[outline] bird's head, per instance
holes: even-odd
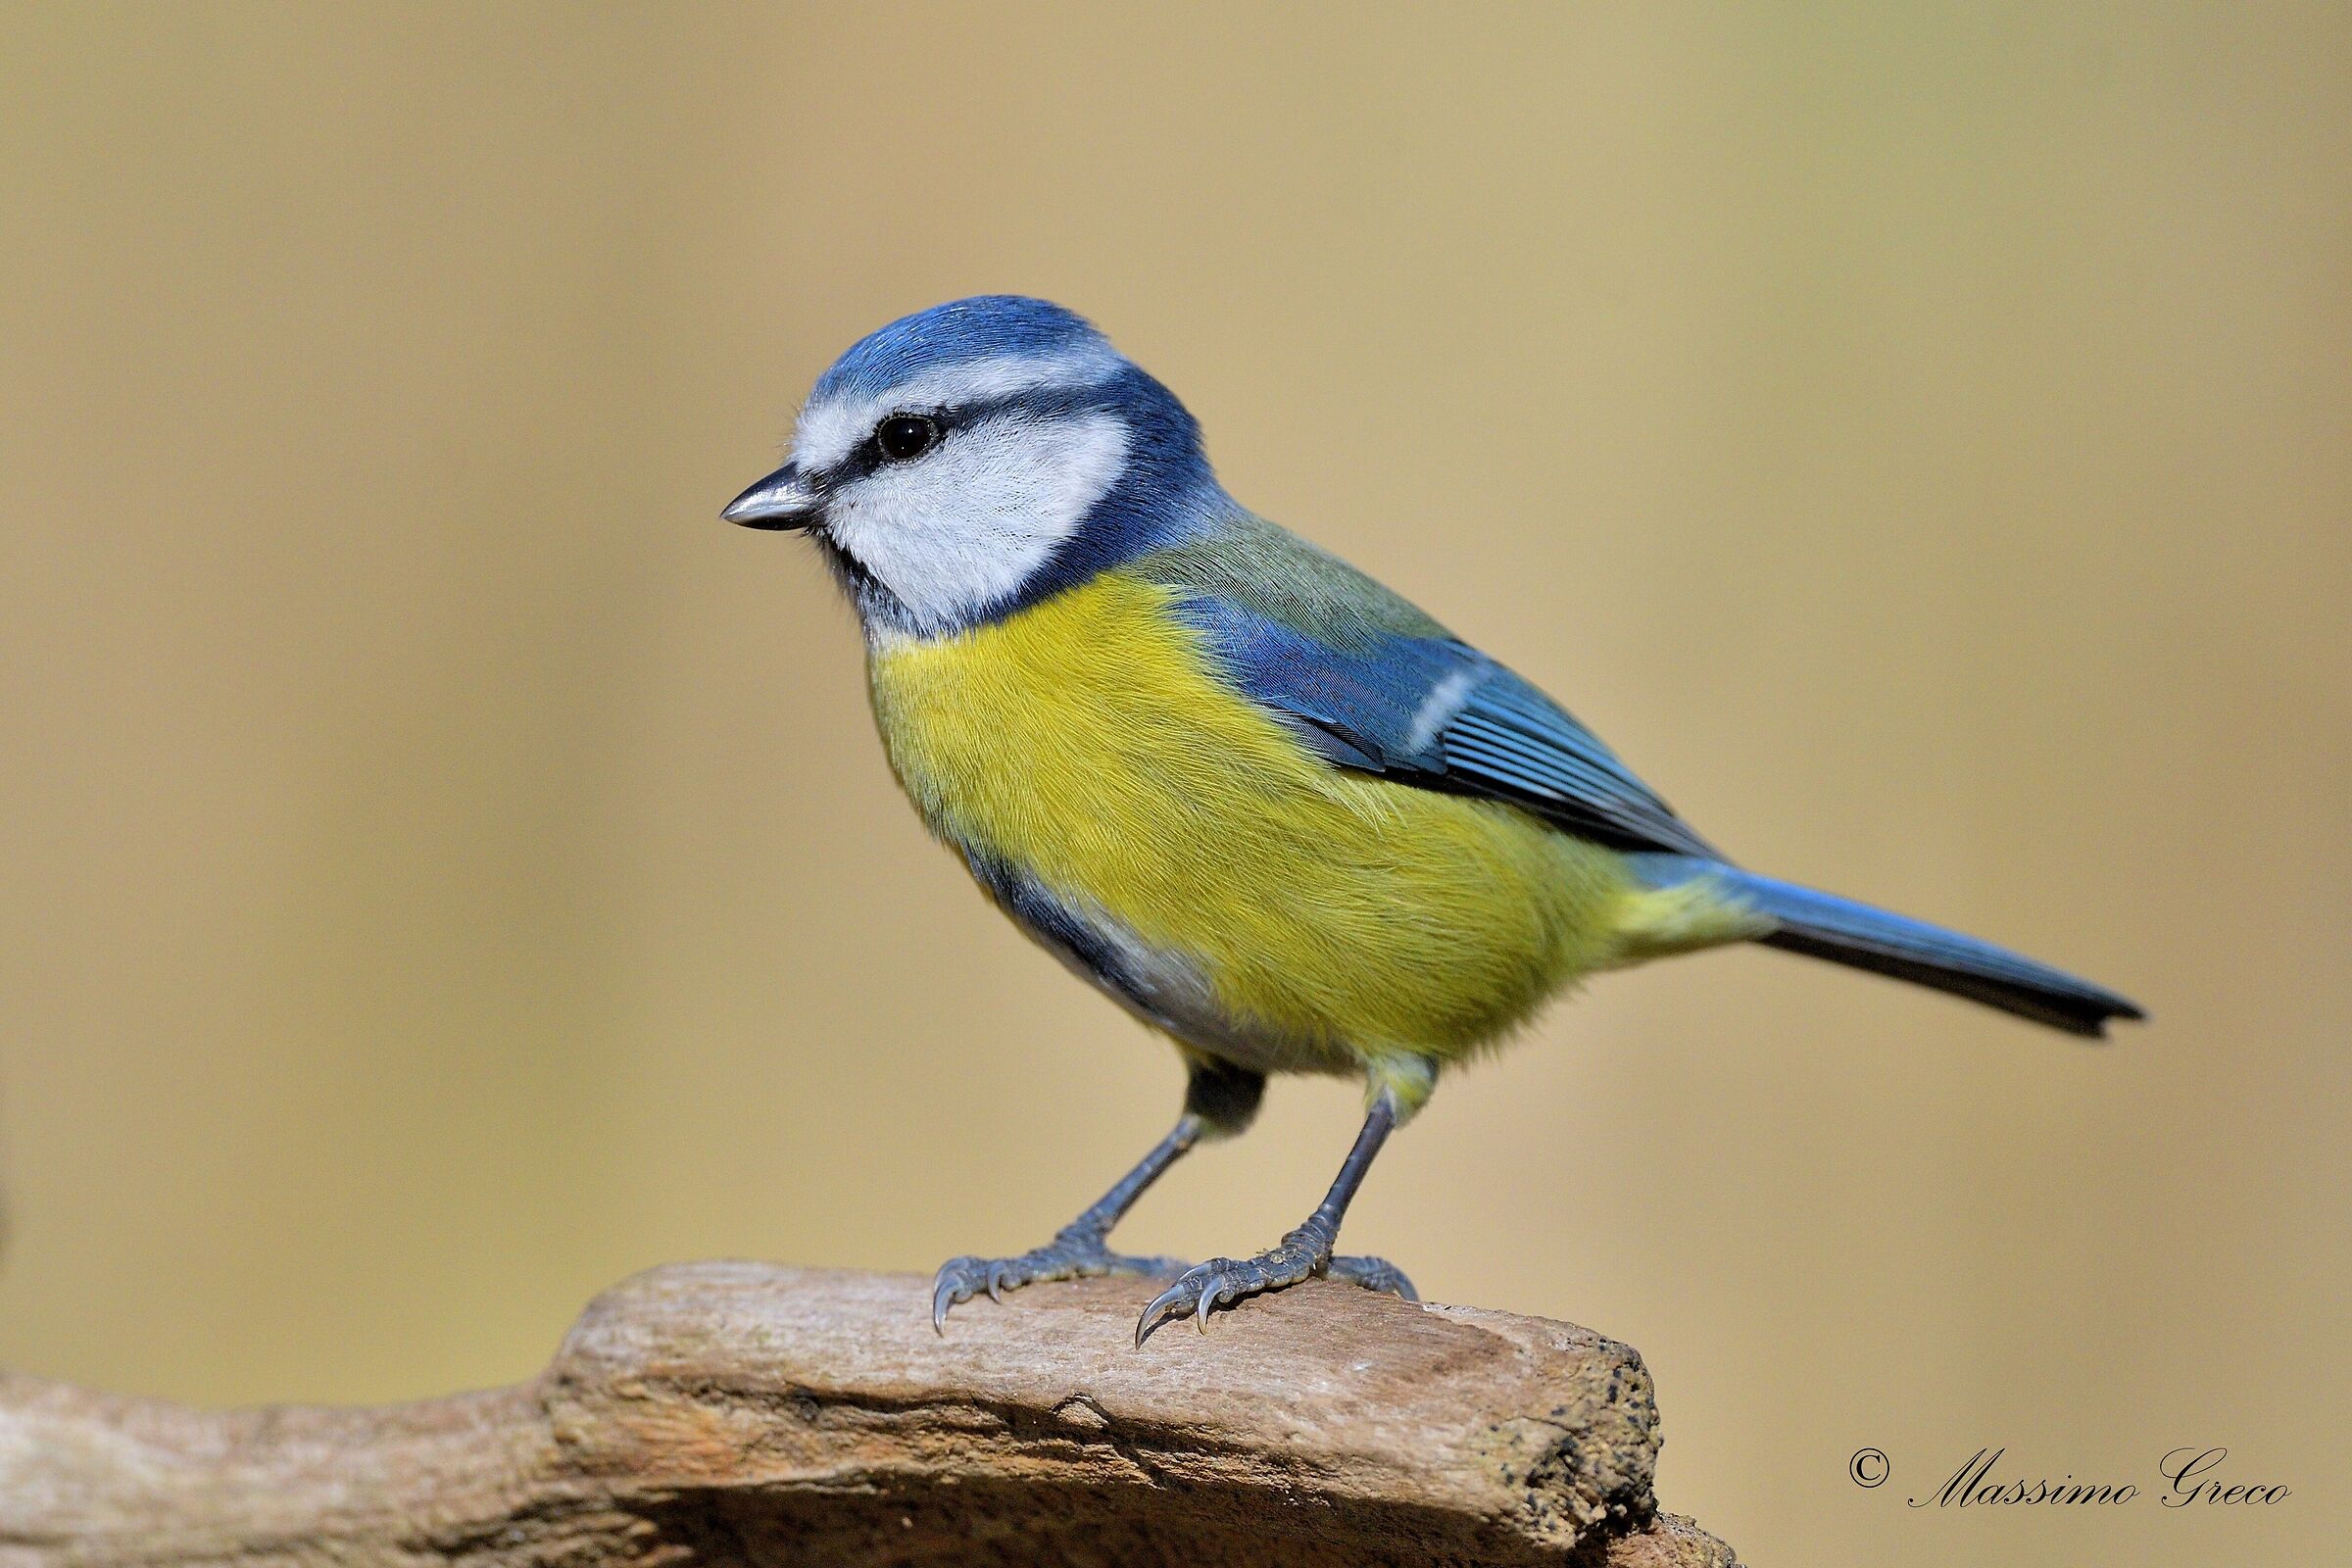
[[[808,530],[818,539],[872,630],[936,636],[1002,615],[1117,562],[1180,538],[1213,513],[1221,497],[1202,452],[1197,423],[1172,394],[1122,355],[1088,321],[1055,304],[1017,296],[983,296],[941,305],[890,323],[853,346],[818,378],[798,420],[788,464],[742,493],[722,515],[752,528]]]

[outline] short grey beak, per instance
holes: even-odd
[[[790,463],[748,488],[721,512],[722,519],[764,530],[789,530],[809,527],[821,519],[821,498]]]

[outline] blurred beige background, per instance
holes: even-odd
[[[1348,1241],[1399,1258],[1433,1297],[1571,1317],[1640,1346],[1657,1373],[1669,1437],[1659,1491],[1759,1562],[2289,1562],[2345,1539],[2352,840],[2352,18],[2342,9],[1764,8],[1125,13],[1065,4],[976,22],[958,8],[16,6],[0,36],[0,1362],[113,1388],[208,1400],[397,1399],[528,1375],[593,1291],[654,1261],[719,1253],[905,1269],[1038,1242],[1163,1130],[1179,1086],[1171,1055],[996,919],[895,795],[868,725],[852,624],[804,546],[719,525],[715,509],[766,466],[810,376],[866,328],[947,296],[1021,289],[1080,307],[1191,401],[1236,494],[1352,557],[1569,701],[1710,834],[1753,863],[2003,938],[2141,997],[2157,1021],[2095,1051],[1933,997],[1760,952],[1707,956],[1602,981],[1504,1059],[1453,1080],[1374,1173]],[[1354,1128],[1351,1088],[1287,1083],[1253,1137],[1180,1168],[1132,1222],[1135,1245],[1197,1254],[1263,1246],[1318,1197]],[[2007,1446],[2010,1471],[2156,1483],[2157,1456],[2192,1442],[2295,1495],[2260,1512],[1906,1510],[1980,1446]],[[1866,1444],[1892,1456],[1893,1484],[1861,1492],[1845,1464]]]

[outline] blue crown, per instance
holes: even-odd
[[[1087,347],[1107,348],[1107,341],[1096,327],[1075,313],[1048,301],[1015,295],[986,295],[946,303],[898,319],[866,336],[842,355],[816,381],[811,398],[822,400],[839,395],[877,396],[917,373],[976,360],[1006,355],[1037,355]]]

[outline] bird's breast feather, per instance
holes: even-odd
[[[1073,906],[1100,909],[1152,948],[1196,962],[1229,1007],[1286,1034],[1433,1041],[1484,1037],[1515,1020],[1565,974],[1605,960],[1614,906],[1628,885],[1614,854],[1550,831],[1534,817],[1504,807],[1335,768],[1265,706],[1238,687],[1174,588],[1113,570],[1009,617],[954,636],[877,647],[871,662],[873,705],[896,772],[934,829],[966,853],[1011,866]]]

